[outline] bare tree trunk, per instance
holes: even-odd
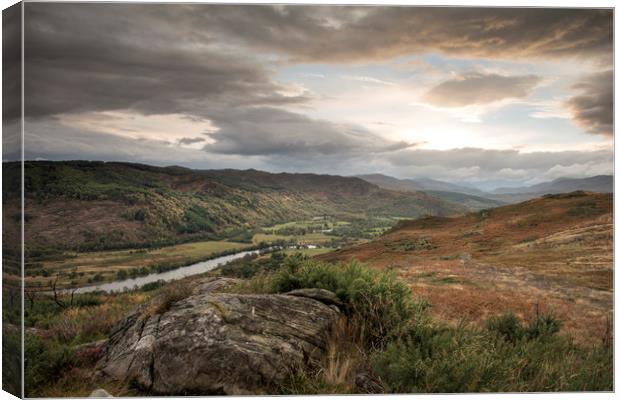
[[[62,308],[66,308],[66,306],[63,302],[59,300],[58,295],[56,288],[58,279],[59,277],[57,273],[55,280],[51,283],[51,287],[53,292],[54,300],[58,306],[59,305]]]

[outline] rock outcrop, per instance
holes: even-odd
[[[343,304],[337,296],[332,292],[324,289],[312,288],[305,288],[303,289],[298,289],[285,293],[286,295],[293,296],[310,298],[321,302],[328,305],[334,305],[342,308]]]
[[[266,295],[201,292],[196,287],[188,293],[188,297],[178,301],[159,312],[156,306],[157,298],[127,316],[112,333],[97,368],[100,374],[116,380],[126,380],[148,393],[165,395],[258,394],[284,380],[291,369],[309,364],[321,357],[326,347],[326,333],[340,314],[333,304],[328,305],[312,298],[286,295]],[[331,297],[328,292],[321,295]]]
[[[104,389],[99,388],[94,390],[90,393],[89,397],[100,398],[105,398],[114,397]]]

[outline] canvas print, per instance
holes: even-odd
[[[76,397],[527,392],[613,392],[613,8],[530,8],[142,3],[23,2],[3,10],[3,315],[3,389],[19,397]]]

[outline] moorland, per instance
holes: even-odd
[[[249,394],[467,392],[612,390],[613,228],[613,194],[578,190],[579,181],[547,194],[524,191],[529,198],[491,195],[447,186],[431,187],[425,190],[355,177],[228,170],[197,171],[179,167],[162,168],[123,162],[25,162],[26,301],[24,305],[26,358],[25,382],[28,396],[85,396],[98,386],[115,395],[183,394]],[[71,289],[158,273],[249,249],[261,250],[209,271],[172,282],[157,281],[119,293],[74,293]],[[4,224],[14,223],[19,217],[18,180],[12,179],[18,164],[4,163]],[[230,334],[203,343],[206,334],[179,336],[175,326],[190,326],[206,318]],[[20,239],[10,234],[2,238],[9,250]],[[4,312],[6,323],[18,325],[18,315]],[[4,271],[5,283],[15,277],[10,268]],[[233,366],[246,364],[255,366],[244,372]],[[246,384],[231,384],[231,377]]]

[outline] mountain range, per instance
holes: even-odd
[[[449,201],[456,201],[462,205],[465,200],[477,205],[486,204],[490,207],[505,203],[514,203],[527,200],[547,194],[553,194],[566,193],[580,190],[592,192],[609,193],[613,192],[613,175],[601,175],[585,178],[559,178],[551,181],[529,186],[511,187],[503,187],[487,192],[471,187],[438,180],[424,178],[416,179],[400,179],[380,174],[371,174],[369,175],[359,175],[358,177],[386,189],[413,192],[423,191],[436,197]],[[461,194],[461,196],[455,196],[455,192]]]
[[[327,215],[344,220],[364,219],[370,217],[392,217],[413,218],[428,215],[454,215],[468,211],[467,207],[420,192],[409,192],[388,190],[358,178],[327,175],[282,173],[277,174],[254,170],[195,170],[179,167],[155,167],[146,165],[114,162],[68,161],[27,161],[24,166],[25,198],[25,232],[28,251],[39,252],[68,249],[81,251],[136,247],[205,239],[230,239],[244,231],[275,224]],[[19,177],[20,163],[3,163],[4,224],[20,219]],[[5,241],[20,240],[6,236]]]
[[[540,194],[579,190],[598,191],[612,191],[611,176],[592,177],[584,180],[566,179],[525,188],[512,188],[490,193],[431,179],[404,180],[376,174],[353,177],[304,173],[272,173],[254,170],[194,170],[181,167],[157,167],[131,163],[84,161],[28,161],[24,163],[26,240],[31,251],[61,250],[65,249],[90,250],[162,244],[183,241],[232,238],[244,231],[279,223],[325,215],[345,220],[385,217],[414,218],[428,215],[448,216],[500,206],[506,202],[540,196]],[[3,163],[4,224],[11,224],[19,215],[19,163]],[[7,236],[4,241],[20,239]]]

